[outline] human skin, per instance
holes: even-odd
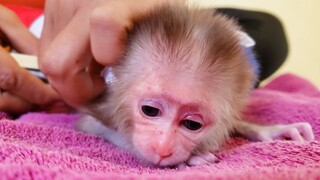
[[[100,75],[102,69],[106,66],[110,66],[116,64],[123,53],[124,48],[127,36],[127,29],[131,29],[131,24],[134,19],[148,12],[149,9],[164,1],[143,0],[138,3],[134,0],[124,0],[120,1],[114,0],[107,1],[95,0],[72,0],[68,1],[58,0],[46,0],[45,15],[46,19],[40,43],[39,60],[39,64],[42,71],[48,78],[51,85],[59,94],[65,102],[74,107],[83,105],[95,98],[105,90],[104,80]]]
[[[131,21],[135,18],[145,13],[156,4],[163,2],[160,1],[145,0],[143,3],[139,4],[132,0],[114,1],[98,1],[100,0],[91,1],[87,0],[77,1],[47,0],[45,11],[46,20],[45,22],[42,36],[40,40],[40,47],[38,50],[38,41],[27,30],[22,24],[14,13],[2,6],[0,13],[3,18],[1,22],[4,34],[7,36],[13,47],[22,53],[39,55],[39,65],[41,69],[47,76],[50,82],[50,86],[41,82],[19,66],[7,52],[2,49],[0,53],[3,58],[0,71],[1,82],[0,86],[1,92],[0,110],[20,114],[35,109],[35,107],[48,107],[65,102],[74,107],[87,103],[104,91],[104,81],[100,76],[101,70],[106,66],[114,64],[121,57],[126,39],[126,30],[131,27]],[[7,26],[8,23],[16,26]]]
[[[12,4],[22,6],[27,6],[37,8],[43,8],[44,6],[45,0],[0,0],[0,3],[7,4]]]
[[[1,59],[0,64],[0,110],[16,114],[20,114],[37,108],[39,106],[48,106],[51,104],[61,100],[56,92],[49,86],[31,74],[26,70],[20,67],[7,50],[0,46],[0,55]],[[38,39],[32,35],[19,19],[14,12],[1,5],[0,6],[0,32],[10,43],[10,47],[21,53],[36,55],[38,47]]]

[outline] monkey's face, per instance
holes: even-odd
[[[133,110],[133,126],[132,139],[133,145],[137,154],[147,161],[160,166],[164,166],[175,165],[187,160],[193,151],[199,144],[200,140],[203,138],[207,131],[215,122],[213,115],[210,109],[209,100],[205,98],[203,91],[198,91],[193,87],[194,83],[188,83],[184,82],[179,84],[167,82],[157,83],[147,83],[156,81],[146,81],[138,85],[134,91]]]
[[[246,54],[240,44],[236,32],[238,28],[235,23],[222,16],[217,15],[213,16],[211,11],[189,11],[187,7],[176,11],[181,6],[164,7],[137,21],[128,36],[129,40],[123,61],[113,68],[116,79],[112,92],[116,94],[110,104],[117,104],[120,113],[112,115],[127,119],[115,118],[115,124],[121,124],[114,129],[120,130],[123,125],[130,124],[130,130],[122,131],[132,139],[133,150],[136,154],[149,162],[162,166],[176,165],[185,161],[193,154],[215,150],[227,136],[233,121],[239,114],[243,100],[251,86],[252,72]]]

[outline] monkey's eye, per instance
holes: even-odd
[[[192,120],[186,119],[185,120],[181,120],[183,121],[181,122],[183,126],[189,130],[194,131],[196,131],[202,128],[203,125],[200,123]]]
[[[161,112],[160,113],[160,109],[158,109],[158,108],[146,105],[142,105],[141,108],[142,111],[146,116],[153,117],[159,116]]]
[[[185,117],[180,121],[180,125],[187,129],[187,130],[192,131],[199,131],[204,128],[203,121],[204,123],[203,118],[200,114],[191,114]]]

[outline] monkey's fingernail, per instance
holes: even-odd
[[[187,165],[186,163],[180,163],[176,168],[180,170],[182,170],[186,169]]]

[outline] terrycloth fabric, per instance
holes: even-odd
[[[0,179],[74,179],[131,178],[135,179],[146,178],[158,179],[162,178],[175,179],[194,179],[199,178],[210,179],[214,178],[225,179],[320,179],[320,91],[307,81],[293,75],[287,74],[274,80],[266,86],[253,92],[249,106],[245,113],[245,117],[251,121],[268,124],[275,123],[285,123],[305,121],[311,124],[315,133],[316,140],[312,142],[277,141],[271,142],[252,142],[239,137],[231,139],[225,144],[217,154],[220,159],[219,163],[206,166],[191,167],[181,170],[166,168],[162,169],[143,166],[133,155],[118,148],[98,137],[77,132],[72,129],[77,115],[60,114],[52,115],[41,113],[29,113],[15,121],[9,120],[0,113],[0,151]]]

